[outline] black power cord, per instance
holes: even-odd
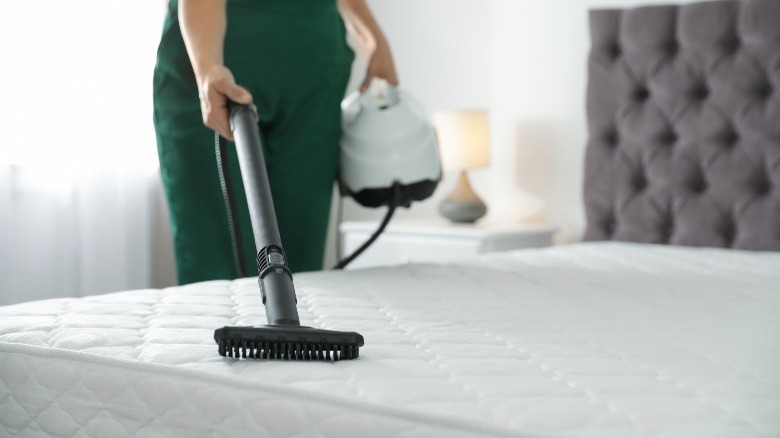
[[[236,202],[230,173],[227,150],[227,141],[215,131],[215,148],[218,171],[227,214],[227,218],[233,253],[234,262],[237,276],[241,278],[248,276],[244,269],[245,264],[242,240]]]
[[[341,229],[341,224],[343,220],[343,211],[344,197],[341,193],[338,197],[337,207],[336,226],[336,240],[335,244],[336,254],[336,260],[342,260],[343,252],[342,234]]]
[[[401,203],[402,193],[402,188],[400,183],[396,181],[392,187],[393,196],[388,206],[388,209],[379,227],[363,244],[347,257],[339,262],[333,269],[342,269],[344,268],[373,244],[385,229],[393,216],[396,209]]]

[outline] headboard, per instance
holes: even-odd
[[[587,222],[585,240],[610,240],[760,250],[780,250],[780,0],[725,0],[674,6],[656,6],[622,10],[598,10],[590,12],[591,50],[588,62],[587,114],[589,136],[586,152],[584,194]]]

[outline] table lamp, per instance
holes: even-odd
[[[433,115],[433,123],[436,130],[442,159],[442,166],[445,171],[459,171],[459,178],[455,188],[439,207],[440,214],[453,222],[464,223],[472,223],[486,214],[487,208],[485,204],[474,192],[468,180],[466,169],[485,167],[490,164],[490,154],[488,130],[488,112],[483,110],[471,111],[448,111],[438,112]]]

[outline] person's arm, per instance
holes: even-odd
[[[350,27],[363,50],[369,58],[366,76],[360,88],[363,92],[369,85],[372,78],[377,77],[384,79],[392,85],[398,85],[398,79],[388,41],[381,30],[365,0],[338,0],[338,4],[344,18]]]
[[[182,34],[195,75],[198,87],[204,124],[217,131],[224,137],[233,140],[228,121],[227,103],[228,99],[245,104],[251,103],[252,95],[245,89],[237,85],[231,71],[224,66],[223,48],[227,24],[226,13],[226,0],[180,0],[178,13]]]

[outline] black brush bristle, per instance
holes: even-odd
[[[359,333],[332,331],[300,326],[277,326],[245,327],[224,327],[215,331],[214,338],[218,345],[218,351],[221,356],[233,358],[289,360],[307,360],[332,361],[356,359],[359,355],[359,348],[365,344],[363,338]]]

